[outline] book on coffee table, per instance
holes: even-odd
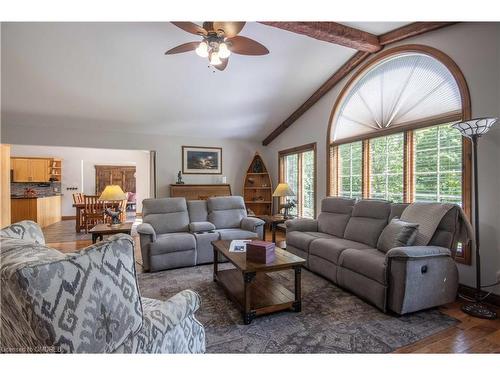
[[[232,240],[230,244],[229,252],[246,252],[246,247],[247,243],[251,242],[251,240]]]

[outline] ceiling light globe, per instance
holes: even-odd
[[[231,53],[230,51],[225,43],[221,43],[219,46],[218,54],[220,58],[227,58],[229,57]]]
[[[217,52],[213,52],[211,55],[210,60],[210,64],[213,65],[220,65],[222,62],[219,57],[219,54]]]
[[[208,44],[204,41],[199,44],[195,51],[196,52],[198,56],[205,58],[208,57]]]

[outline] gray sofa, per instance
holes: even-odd
[[[2,229],[0,233],[1,301],[0,352],[128,353],[203,353],[205,349],[205,331],[194,315],[200,305],[200,299],[197,293],[186,289],[165,301],[141,297],[137,283],[134,261],[134,243],[130,235],[118,234],[76,253],[64,254],[45,245],[43,233],[38,225],[31,221],[23,221]]]
[[[143,204],[143,223],[138,226],[137,230],[140,236],[140,240],[144,271],[156,271],[201,264],[213,262],[213,250],[211,242],[215,240],[224,239],[230,240],[252,238],[263,238],[264,221],[253,217],[247,217],[246,209],[242,196],[211,197],[206,201],[187,201],[183,198],[144,199]]]
[[[407,205],[377,200],[361,200],[357,202],[353,199],[330,197],[323,200],[321,210],[317,220],[309,219],[294,219],[286,222],[286,234],[287,250],[307,260],[306,267],[364,299],[384,311],[390,310],[399,314],[403,314],[441,305],[455,300],[458,286],[458,271],[449,249],[456,249],[459,229],[459,206],[454,207],[443,217],[428,246],[409,246],[392,248],[385,252],[380,250],[379,237],[383,230],[394,217],[400,217]]]

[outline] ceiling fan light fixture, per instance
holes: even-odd
[[[219,54],[217,52],[213,52],[210,57],[210,64],[213,65],[220,65],[222,62],[219,57]]]
[[[202,41],[196,49],[195,52],[196,52],[198,56],[205,58],[208,57],[209,52],[208,51],[208,44],[204,41]]]
[[[229,57],[231,53],[229,49],[228,48],[226,43],[223,42],[219,44],[218,55],[221,58],[227,58]]]

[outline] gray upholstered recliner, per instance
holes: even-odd
[[[143,267],[145,271],[154,271],[193,265],[196,264],[196,241],[194,236],[189,231],[189,227],[190,221],[185,198],[164,198],[162,199],[147,199],[143,200],[143,224],[139,225],[137,229],[140,239]]]
[[[254,238],[262,238],[264,222],[257,218],[247,216],[245,205],[242,196],[212,197],[205,201],[187,201],[183,198],[147,199],[143,201],[143,223],[136,228],[140,235],[144,271],[154,271],[213,262],[213,250],[211,242],[215,240],[224,239],[228,240]]]
[[[394,217],[400,217],[407,204],[394,204],[380,200],[361,200],[357,202],[353,199],[329,197],[322,201],[322,208],[317,220],[309,219],[298,219],[287,221],[286,225],[287,231],[286,238],[287,250],[307,260],[306,267],[375,305],[383,311],[390,310],[402,314],[441,305],[455,300],[458,286],[458,271],[449,249],[456,250],[459,227],[459,207],[455,206],[442,218],[428,246],[414,246],[398,247],[382,250],[378,240],[383,230]]]

